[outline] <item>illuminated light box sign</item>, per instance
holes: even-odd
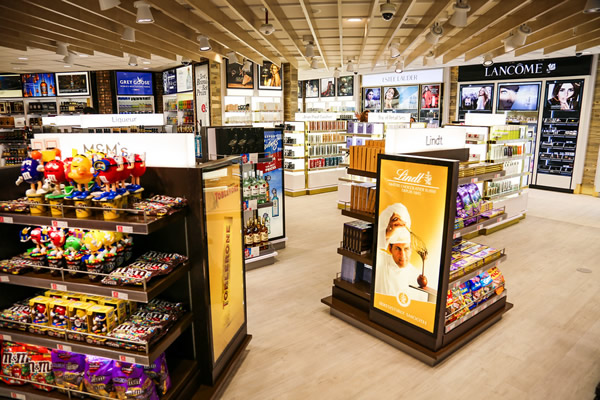
[[[0,97],[4,98],[17,97],[22,97],[23,95],[22,89],[21,76],[17,74],[2,74],[0,77]]]
[[[443,69],[430,69],[428,70],[419,70],[407,71],[400,73],[391,73],[381,74],[363,75],[362,80],[362,87],[381,86],[404,85],[432,83],[443,82]]]
[[[90,115],[81,115],[80,127],[85,128],[119,127],[138,126],[142,125],[147,126],[160,126],[164,125],[164,118],[163,114],[94,114]]]
[[[67,73],[56,73],[57,86],[58,90],[58,96],[84,96],[90,94],[89,85],[88,72],[69,72]]]
[[[450,127],[446,128],[411,129],[409,128],[389,129],[386,133],[385,153],[389,154],[398,154],[434,150],[443,150],[461,148],[465,148],[466,132],[466,127]]]
[[[117,95],[153,95],[152,74],[153,73],[132,71],[117,71],[116,75]]]
[[[188,92],[193,90],[193,89],[192,65],[181,67],[176,69],[176,73],[177,91],[179,93],[184,92]]]
[[[170,70],[168,70],[163,72],[163,93],[164,95],[168,95],[177,93],[177,86],[176,73],[174,69]]]
[[[68,134],[35,134],[32,143],[32,147],[37,149],[48,147],[58,147],[64,155],[70,155],[73,149],[82,152],[93,150],[110,154],[129,154],[134,153],[139,154],[146,153],[146,165],[153,167],[192,167],[196,164],[194,134],[127,133],[113,134]]]
[[[38,74],[25,74],[21,75],[23,90],[23,97],[56,97],[56,86],[54,73],[40,73]]]

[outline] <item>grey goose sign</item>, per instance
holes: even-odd
[[[503,80],[547,78],[573,76],[590,75],[592,56],[582,56],[580,57],[573,57],[549,59],[521,61],[506,63],[497,63],[491,66],[487,67],[480,65],[461,66],[459,69],[458,81],[464,82],[469,81]]]

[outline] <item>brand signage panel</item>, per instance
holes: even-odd
[[[117,95],[153,95],[152,78],[152,73],[147,72],[127,71],[117,71],[116,75]]]
[[[120,127],[134,126],[133,125],[141,126],[139,125],[150,126],[160,126],[164,125],[164,118],[163,114],[92,114],[88,115],[80,115],[80,127],[85,128]]]
[[[377,122],[403,122],[408,123],[410,122],[411,114],[409,113],[368,113],[368,122],[372,123]]]
[[[386,133],[385,153],[389,154],[395,154],[408,153],[433,150],[443,150],[461,148],[465,148],[466,132],[466,128],[462,127],[449,127],[445,128],[411,129],[409,128],[389,129]]]
[[[381,74],[363,75],[362,80],[362,87],[402,85],[443,82],[443,69],[418,70],[407,71],[400,73],[389,73]]]
[[[202,126],[210,126],[210,114],[209,91],[209,75],[208,64],[197,64],[195,67],[195,91],[196,115],[198,123]]]
[[[492,66],[486,67],[482,65],[477,65],[463,66],[459,67],[458,81],[512,80],[517,79],[545,78],[590,75],[592,56],[591,56],[571,57],[550,59],[521,61],[506,63],[496,63]]]

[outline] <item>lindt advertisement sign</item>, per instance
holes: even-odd
[[[459,69],[458,81],[514,80],[515,79],[546,78],[557,77],[590,75],[592,56],[582,56],[580,57],[572,57],[549,59],[522,61],[506,63],[495,63],[494,65],[487,67],[480,65],[461,66]]]

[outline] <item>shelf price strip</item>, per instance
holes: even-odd
[[[51,226],[57,228],[68,228],[68,222],[66,221],[51,220]]]
[[[8,223],[12,224],[13,222],[13,217],[0,217],[0,223]]]
[[[128,300],[128,295],[129,294],[116,291],[112,291],[112,296],[113,298],[117,298],[123,300]]]
[[[71,346],[65,345],[59,343],[56,347],[57,349],[62,351],[71,352],[72,350]]]
[[[10,394],[11,398],[16,399],[22,400],[26,400],[27,399],[25,395],[23,394],[12,392]]]
[[[63,291],[68,291],[67,289],[67,285],[52,283],[51,282],[50,287],[52,290]]]
[[[133,227],[129,226],[117,225],[116,227],[116,231],[122,233],[133,233]]]

